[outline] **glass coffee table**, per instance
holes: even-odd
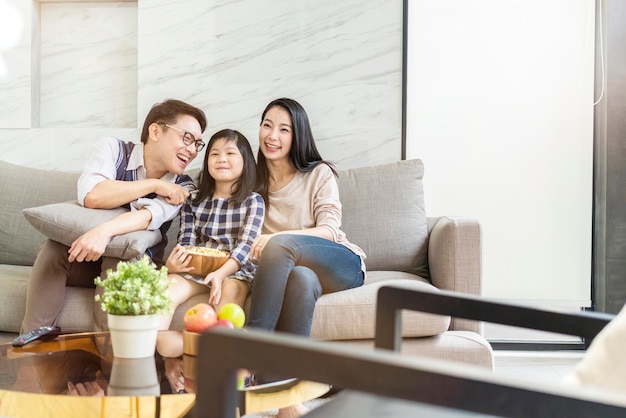
[[[0,417],[110,417],[177,417],[192,416],[192,409],[195,403],[195,393],[173,393],[165,374],[163,360],[158,356],[141,359],[118,359],[113,356],[109,332],[60,335],[52,341],[36,341],[19,348],[6,344],[0,345]],[[283,407],[286,398],[294,402],[301,402],[321,396],[329,390],[329,386],[311,382],[292,380],[272,387],[249,388],[241,391],[241,405],[245,405],[245,414]],[[68,392],[68,386],[90,388],[87,396],[71,396]]]

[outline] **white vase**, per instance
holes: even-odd
[[[155,352],[158,327],[161,317],[159,314],[147,315],[115,315],[107,314],[108,327],[110,331],[113,353],[114,357],[123,358],[139,358],[152,357]]]
[[[110,396],[159,396],[160,389],[154,357],[150,357],[134,359],[128,359],[116,357],[113,360],[107,393]]]

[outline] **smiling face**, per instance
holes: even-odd
[[[216,183],[216,185],[225,185],[232,186],[235,182],[242,175],[244,166],[244,160],[238,147],[236,141],[224,138],[220,138],[214,142],[209,150],[207,150],[208,156],[207,160],[209,173]]]
[[[202,132],[200,124],[194,117],[187,115],[179,115],[175,121],[167,124],[177,129],[169,128],[162,124],[153,123],[150,128],[150,137],[146,144],[146,154],[155,159],[155,164],[153,167],[157,173],[156,176],[159,177],[158,172],[170,172],[181,175],[197,155],[196,145],[193,143],[186,145],[183,141],[184,132],[187,132],[195,137],[196,140],[201,139]],[[153,154],[152,149],[156,150]]]
[[[279,106],[272,106],[266,113],[261,123],[259,134],[259,146],[261,151],[267,160],[275,162],[284,161],[289,162],[289,153],[292,145],[293,135],[293,130],[291,118],[288,111]]]

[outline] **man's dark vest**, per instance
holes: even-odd
[[[116,162],[116,180],[123,181],[137,181],[137,169],[127,170],[130,157],[135,144],[131,142],[124,142],[118,139],[120,146],[120,153]],[[162,239],[160,243],[146,250],[146,254],[156,263],[164,263],[164,250],[167,245],[168,241],[166,234],[172,222],[167,220],[160,228]],[[188,175],[177,175],[175,183],[181,185],[194,184]],[[143,197],[151,199],[157,198],[156,192],[150,194]],[[130,208],[129,203],[124,207]]]

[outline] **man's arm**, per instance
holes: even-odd
[[[95,261],[101,257],[112,237],[130,232],[141,230],[145,230],[150,223],[152,218],[151,212],[145,209],[135,211],[127,212],[110,221],[101,224],[82,235],[73,242],[68,252],[69,254],[68,260],[71,262]]]
[[[157,179],[146,179],[131,181],[104,180],[93,187],[86,195],[84,199],[84,206],[88,208],[109,209],[120,207],[152,193],[162,196],[166,202],[172,205],[181,205],[190,193],[181,186],[167,181]]]
[[[77,183],[77,202],[86,208],[109,209],[123,206],[153,193],[164,198],[166,202],[176,206],[180,205],[189,194],[179,185],[173,184],[172,180],[150,179],[143,179],[132,181],[123,181],[117,180],[116,163],[120,155],[120,141],[112,137],[106,137],[94,144]],[[139,143],[136,147],[143,146]]]

